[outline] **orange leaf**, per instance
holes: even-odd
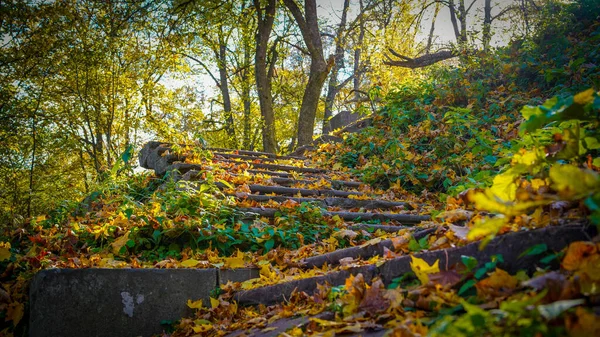
[[[578,241],[570,244],[568,248],[565,256],[561,264],[561,267],[566,270],[571,271],[577,270],[581,268],[586,262],[586,258],[597,253],[597,248],[595,244],[588,242]]]

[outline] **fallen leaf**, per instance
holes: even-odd
[[[243,268],[245,264],[244,259],[244,254],[240,251],[238,249],[236,256],[227,258],[224,258],[225,263],[224,267],[234,269],[237,268]]]
[[[188,268],[190,268],[194,267],[200,263],[200,261],[193,259],[189,259],[182,262],[181,261],[181,266]]]
[[[202,308],[203,304],[202,301],[203,303],[202,299],[196,300],[197,301],[192,301],[189,299],[188,298],[187,305],[188,307],[192,309],[198,309]]]
[[[130,233],[128,230],[125,234],[117,239],[111,244],[112,248],[113,254],[118,255],[122,247],[125,246],[129,238],[128,238]]]
[[[570,244],[565,255],[561,264],[562,268],[569,271],[574,271],[580,269],[586,261],[588,257],[597,253],[597,248],[594,243],[588,242],[578,241]]]
[[[0,261],[3,261],[9,259],[11,255],[10,250],[11,247],[10,242],[0,242]]]
[[[411,259],[410,265],[412,270],[423,285],[428,283],[429,279],[428,275],[431,274],[436,273],[440,271],[439,266],[439,259],[435,261],[431,266],[425,260],[415,257],[411,255]]]

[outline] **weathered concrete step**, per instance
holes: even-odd
[[[194,312],[187,307],[187,300],[203,299],[208,304],[210,293],[219,285],[229,281],[240,282],[260,276],[258,270],[247,268],[232,270],[200,269],[93,269],[56,269],[42,270],[35,275],[30,286],[30,315],[29,328],[31,337],[52,336],[70,337],[91,336],[105,337],[124,336],[150,336],[162,333],[163,329],[160,322],[164,320],[176,321],[182,317],[191,316]]]
[[[256,163],[245,161],[236,160],[230,159],[222,159],[217,162],[230,163],[238,165],[241,164],[246,164],[250,166],[250,168],[257,168],[275,171],[295,172],[302,173],[311,173],[315,174],[320,173],[330,173],[327,170],[318,168],[306,167],[300,167],[288,165],[271,164],[263,163]]]
[[[239,171],[246,171],[251,174],[261,174],[270,176],[275,177],[290,178],[295,179],[294,174],[283,172],[265,170],[253,169],[247,169]],[[321,174],[312,174],[302,173],[304,174],[300,174],[300,177],[304,179],[318,179],[316,180],[323,179],[330,179],[327,175]]]
[[[461,256],[466,255],[477,259],[479,268],[490,261],[492,255],[502,254],[505,263],[501,263],[497,266],[512,274],[520,270],[534,271],[539,264],[540,257],[524,254],[530,247],[542,243],[546,244],[549,252],[558,252],[572,242],[587,240],[597,234],[596,226],[582,225],[565,225],[511,233],[494,238],[483,250],[479,250],[480,242],[473,242],[462,247],[451,248],[414,254],[414,256],[423,259],[432,265],[438,259],[441,272],[461,262]],[[372,265],[368,265],[341,271],[332,272],[321,276],[308,278],[245,291],[238,292],[233,296],[241,305],[255,305],[262,304],[269,305],[284,301],[288,298],[294,290],[306,292],[311,295],[317,288],[317,284],[327,284],[334,286],[343,285],[347,276],[362,273],[368,283],[375,275],[381,278],[385,285],[392,283],[393,279],[401,276],[410,271],[411,255],[406,255],[388,261],[379,267]]]
[[[347,197],[351,195],[359,196],[364,195],[360,192],[346,191],[337,190],[333,189],[320,189],[318,190],[303,188],[283,187],[279,186],[269,186],[254,184],[250,184],[249,187],[252,193],[256,193],[269,194],[274,193],[280,195],[289,195],[291,196],[299,194],[305,196],[324,196],[343,197]]]
[[[356,212],[326,211],[321,214],[327,216],[338,216],[347,221],[368,221],[372,220],[389,221],[396,221],[402,224],[416,224],[422,221],[430,220],[430,216],[420,215],[401,214],[391,213],[378,213]],[[255,216],[274,217],[278,209],[270,208],[238,208],[239,212],[247,213],[249,217]]]
[[[169,170],[173,168],[170,165],[178,161],[184,161],[186,157],[185,155],[179,155],[167,152],[172,150],[172,144],[153,141],[146,143],[139,153],[139,162],[141,167],[148,169],[153,169],[157,175],[163,175]],[[232,158],[236,156],[247,156],[239,158],[246,158],[253,160],[263,158],[269,158],[272,160],[282,159],[280,160],[303,160],[307,158],[296,156],[280,156],[273,154],[261,152],[236,150],[231,150],[216,148],[208,148],[207,150],[213,151],[213,154],[224,156],[228,156]],[[186,144],[181,144],[180,147],[186,147]]]
[[[240,305],[260,305],[258,304],[270,305],[282,302],[290,298],[293,291],[312,293],[317,289],[317,284],[322,284],[339,285],[344,284],[346,279],[351,275],[355,275],[359,273],[363,274],[365,281],[369,283],[377,273],[377,268],[373,265],[368,265],[346,270],[331,272],[324,275],[320,276],[297,280],[254,289],[250,290],[240,291],[234,294],[234,298]]]
[[[403,226],[399,225],[385,225],[373,224],[363,223],[361,224],[354,224],[348,227],[349,229],[354,230],[358,230],[375,231],[379,230],[384,232],[393,233],[403,229],[409,229],[414,227]]]
[[[280,185],[287,186],[299,183],[302,184],[313,184],[319,182],[319,180],[294,179],[291,178],[275,177],[269,178],[275,183]],[[363,184],[359,182],[339,180],[328,180],[330,183],[333,189],[340,189],[344,187],[354,188],[358,188]]]
[[[256,157],[264,157],[280,159],[295,160],[303,160],[308,159],[303,156],[285,155],[281,155],[270,153],[257,151],[241,150],[230,149],[211,147],[206,148],[206,149],[214,152],[220,154],[226,153],[227,154],[237,154]]]
[[[269,324],[266,328],[246,330],[237,330],[224,336],[228,337],[276,337],[290,329],[297,327],[302,327],[309,323],[310,316],[301,316],[299,317],[294,317],[281,319]],[[329,320],[334,318],[335,314],[331,312],[324,312],[311,317],[314,317],[320,319]]]
[[[271,180],[272,182],[282,186],[289,187],[289,186],[297,183],[304,184],[314,184],[325,178],[321,177],[317,179],[297,179],[280,177],[278,174],[280,172],[260,171],[260,174],[265,176],[265,179]],[[333,189],[341,189],[345,187],[354,188],[359,188],[362,184],[361,182],[338,180],[331,180],[330,182]],[[189,170],[184,174],[180,176],[180,180],[192,181],[196,181],[201,179],[201,171],[195,170]],[[228,172],[228,176],[235,177],[239,176],[239,174],[229,173]]]
[[[331,189],[327,190],[317,190],[302,188],[296,188],[277,186],[273,186],[254,184],[250,184],[248,187],[252,193],[271,194],[286,195],[293,196],[299,194],[305,196],[322,196],[343,197],[347,197],[351,195],[361,196],[362,192],[343,191]],[[221,182],[214,182],[215,186],[223,190],[229,189],[231,186]],[[204,182],[199,179],[198,183],[202,184]]]
[[[243,199],[245,198],[259,202],[267,202],[271,200],[281,203],[291,200],[299,203],[306,202],[311,202],[325,208],[328,207],[338,207],[346,209],[358,208],[369,209],[391,209],[398,208],[408,210],[413,210],[413,207],[409,203],[403,202],[394,202],[375,199],[354,199],[335,197],[320,198],[300,197],[278,196],[248,194],[238,199]]]
[[[256,328],[248,330],[238,330],[225,335],[227,337],[265,337],[288,336],[285,332],[297,328],[304,328],[309,324],[311,319],[315,318],[321,320],[335,321],[335,313],[328,311],[312,316],[302,316],[279,319],[273,322],[268,324],[263,328]],[[343,333],[343,337],[383,337],[389,332],[382,327],[377,330],[367,330],[356,333]],[[338,336],[339,334],[334,335]]]
[[[252,162],[258,161],[263,162],[277,163],[279,161],[299,161],[299,159],[291,158],[283,158],[279,156],[277,157],[269,157],[263,156],[247,155],[234,153],[218,152],[213,152],[213,159],[219,160],[220,159],[239,159],[247,161]]]
[[[305,268],[321,267],[325,264],[333,265],[337,265],[341,259],[349,257],[355,259],[359,258],[364,259],[368,259],[374,256],[383,256],[386,248],[387,249],[393,250],[393,244],[392,240],[384,240],[372,245],[351,247],[304,259],[301,263]],[[417,229],[412,234],[415,239],[418,240],[436,231],[435,228],[421,230]],[[409,228],[407,227],[402,227],[398,226],[396,230],[397,231],[403,228]],[[393,226],[384,226],[388,228]]]
[[[325,173],[326,171],[319,169],[300,167],[288,166],[284,165],[264,164],[255,164],[244,162],[225,160],[218,162],[214,162],[217,164],[221,162],[227,162],[234,165],[234,170],[236,165],[237,166],[241,164],[246,164],[250,167],[254,167],[263,168],[271,170],[293,171],[301,173]],[[151,167],[157,175],[163,175],[168,171],[172,171],[177,170],[181,175],[189,171],[194,170],[199,171],[204,169],[205,165],[201,164],[177,162],[177,161],[169,165],[162,165]]]

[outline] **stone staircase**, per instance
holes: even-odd
[[[217,181],[216,185],[227,196],[234,197],[238,205],[248,205],[237,209],[249,217],[255,216],[273,218],[280,204],[310,202],[323,208],[323,216],[337,216],[357,228],[372,228],[387,231],[396,231],[430,219],[429,216],[419,215],[410,203],[400,200],[384,200],[383,196],[350,176],[347,172],[333,171],[315,167],[307,158],[298,156],[280,156],[263,152],[217,149],[206,149],[213,156],[208,158],[193,158],[188,154],[175,154],[171,144],[152,142],[146,144],[140,153],[140,165],[145,168],[154,170],[157,175],[170,174],[175,181],[203,182],[203,172],[209,171],[222,182]],[[364,224],[378,220],[381,224]]]
[[[258,217],[272,220],[281,206],[308,202],[321,208],[324,216],[338,217],[346,223],[348,229],[393,232],[402,231],[417,240],[429,234],[442,241],[449,229],[431,222],[428,216],[419,214],[421,205],[394,197],[366,186],[346,172],[332,171],[318,167],[309,159],[299,155],[283,156],[260,152],[214,148],[204,149],[150,141],[140,152],[140,165],[174,181],[186,181],[191,188],[199,188],[210,177],[224,197],[234,198],[238,206],[237,213],[242,221],[251,221]],[[148,336],[162,332],[161,320],[175,320],[193,315],[184,301],[203,298],[208,304],[212,289],[228,282],[242,282],[259,277],[258,269],[251,268],[227,270],[210,268],[201,270],[187,269],[161,269],[61,270],[43,271],[37,274],[31,285],[30,336],[45,336],[55,334],[65,336],[93,335],[98,336]],[[271,305],[285,302],[295,292],[314,293],[321,284],[342,285],[349,276],[361,274],[367,282],[379,277],[387,287],[395,279],[411,271],[411,256],[400,253],[389,255],[398,241],[390,239],[370,242],[364,245],[341,249],[325,254],[307,257],[299,263],[298,268],[308,270],[329,265],[331,270],[317,276],[283,282],[254,289],[237,291],[232,298],[240,305]],[[564,225],[506,234],[495,238],[481,251],[478,241],[457,247],[426,251],[413,255],[431,264],[439,260],[440,270],[445,271],[461,261],[463,255],[475,257],[481,267],[493,255],[502,254],[505,262],[497,266],[511,273],[522,269],[533,271],[538,266],[539,258],[525,254],[530,247],[544,242],[550,252],[558,252],[573,241],[588,240],[596,234],[596,227],[571,222]],[[301,316],[279,319],[260,329],[232,332],[227,336],[276,336],[292,328],[306,326],[312,317]],[[342,266],[339,261],[361,259],[365,261],[373,256],[389,256],[378,264],[361,263]],[[387,332],[382,325],[349,336],[383,336]],[[325,311],[313,317],[321,319],[333,319],[334,313]],[[94,312],[83,319],[76,319],[81,312]]]

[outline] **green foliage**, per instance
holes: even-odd
[[[487,235],[487,241],[511,221],[512,217],[528,211],[560,200],[580,202],[587,206],[591,213],[590,217],[593,223],[600,226],[600,210],[597,206],[597,202],[600,198],[600,175],[593,169],[598,169],[600,162],[600,121],[600,96],[592,88],[575,95],[563,98],[555,97],[538,106],[527,106],[520,110],[525,120],[521,126],[521,135],[529,139],[512,159],[510,168],[495,177],[493,185],[483,192],[470,195],[470,199],[479,209],[503,214],[503,217],[481,221],[468,233],[471,238]],[[548,193],[548,189],[552,190],[553,194]]]
[[[373,115],[373,125],[359,133],[347,136],[344,144],[330,154],[331,159],[348,167],[365,182],[386,188],[392,186],[415,193],[425,191],[438,193],[441,200],[472,188],[483,188],[491,185],[497,173],[503,171],[520,149],[529,148],[541,142],[551,143],[551,136],[558,131],[548,128],[532,136],[523,138],[517,133],[523,117],[527,119],[521,128],[532,130],[544,125],[560,128],[558,121],[584,112],[579,107],[562,111],[560,107],[570,106],[569,97],[588,88],[600,86],[599,77],[600,52],[595,47],[600,36],[600,24],[589,19],[598,15],[598,7],[583,1],[566,6],[552,3],[544,8],[537,25],[548,28],[553,34],[541,28],[533,35],[515,40],[509,46],[489,52],[464,56],[457,66],[433,66],[423,71],[426,77],[399,84],[387,94],[382,108]],[[597,146],[588,127],[582,144],[589,150]],[[542,98],[554,95],[558,97],[548,106],[540,106]],[[593,209],[598,207],[597,199],[591,198],[587,201]],[[532,105],[532,110],[525,109],[523,115],[517,112],[524,105]],[[584,117],[592,124],[594,113]]]

